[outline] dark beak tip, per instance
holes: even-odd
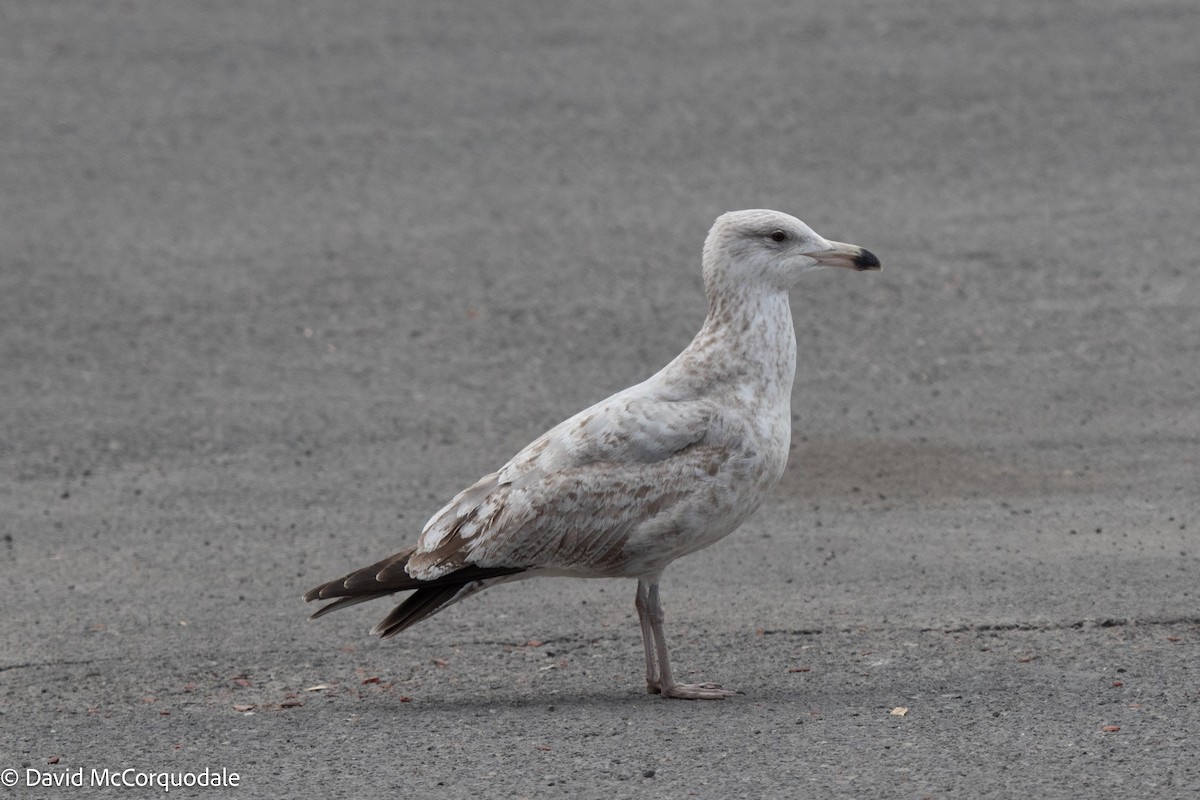
[[[877,271],[881,270],[881,263],[876,255],[863,248],[860,253],[855,257],[853,261],[855,268],[859,271]]]

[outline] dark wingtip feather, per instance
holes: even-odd
[[[315,619],[337,609],[387,596],[400,591],[416,590],[371,631],[383,638],[389,638],[437,612],[461,596],[460,592],[477,590],[481,582],[522,572],[520,567],[464,567],[429,581],[414,579],[404,569],[415,550],[409,549],[366,567],[354,571],[340,578],[314,587],[304,594],[305,601],[334,600],[309,616]]]
[[[326,599],[333,595],[327,593],[327,590],[335,590],[343,586],[344,578],[339,579],[319,585],[309,590],[304,594],[303,599],[307,602],[311,602],[315,600]]]
[[[404,567],[413,553],[413,548],[395,554],[374,564],[356,570],[340,578],[320,585],[308,591],[304,596],[306,601],[354,596],[366,593],[374,594],[381,592],[389,593],[419,587],[421,582],[408,576],[404,571]],[[400,568],[390,570],[386,580],[381,580],[380,575],[385,568],[396,566]]]
[[[316,619],[334,610],[356,604],[372,600],[392,594],[389,590],[375,593],[364,594],[348,597],[342,597],[327,605],[320,608],[309,616],[309,620]]]
[[[408,597],[373,628],[371,633],[384,638],[390,638],[433,614],[450,603],[467,583],[454,585],[446,585],[433,588],[420,589]]]

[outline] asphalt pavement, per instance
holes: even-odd
[[[1200,463],[1200,92],[1195,85],[1200,9],[1192,2],[706,2],[606,3],[28,2],[0,10],[0,682],[0,779],[5,797],[210,797],[1186,798],[1200,796]],[[726,702],[669,701],[645,694],[632,581],[531,580],[490,590],[385,643],[366,634],[389,607],[376,601],[309,623],[304,590],[407,545],[444,501],[563,417],[651,374],[684,347],[704,317],[699,246],[717,214],[746,206],[778,208],[881,257],[883,272],[813,274],[792,296],[799,346],[790,470],[759,512],[734,535],[668,569],[662,586],[676,671],[743,692]]]

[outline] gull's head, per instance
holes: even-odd
[[[860,271],[881,269],[880,260],[863,247],[824,239],[801,220],[774,210],[753,209],[725,213],[717,218],[706,239],[703,256],[705,281],[707,286],[728,285],[759,285],[765,288],[785,290],[793,286],[800,274],[823,267],[843,267]]]

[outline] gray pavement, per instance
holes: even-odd
[[[0,8],[0,580],[0,770],[17,769],[12,797],[159,796],[161,788],[26,786],[29,776],[238,772],[238,788],[172,788],[169,797],[1194,797],[1200,795],[1200,546],[1200,191],[1199,9],[1191,2],[712,3],[104,3],[27,1]],[[722,703],[669,702],[643,694],[632,582],[533,581],[491,590],[384,644],[365,634],[388,606],[368,604],[307,624],[303,590],[409,543],[441,502],[562,417],[655,371],[685,345],[703,317],[698,250],[711,220],[726,209],[774,206],[882,257],[882,274],[815,274],[792,298],[800,344],[792,465],[771,499],[735,536],[669,569],[663,588],[676,667],[745,692]]]

